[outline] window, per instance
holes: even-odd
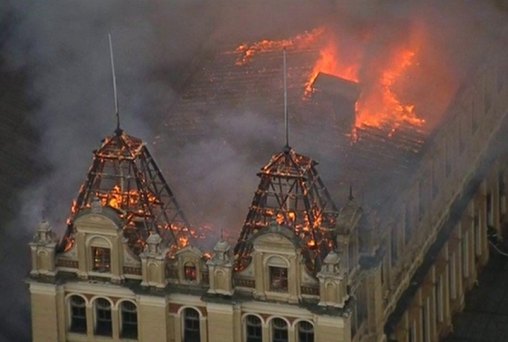
[[[444,293],[443,295],[444,290],[443,281],[444,283],[443,275],[440,275],[438,281],[436,285],[435,302],[436,309],[437,313],[436,315],[438,322],[443,322],[444,320]]]
[[[493,197],[492,193],[489,192],[486,197],[486,201],[487,219],[487,224],[490,226],[494,226],[494,220],[493,201]]]
[[[137,310],[136,305],[129,301],[125,301],[121,303],[121,336],[125,338],[137,338],[138,333],[137,328]]]
[[[86,333],[87,326],[86,321],[86,308],[85,301],[82,297],[78,296],[72,296],[70,299],[70,310],[71,318],[70,331],[78,333]]]
[[[462,244],[461,243],[462,251],[462,259],[463,257],[462,264],[462,274],[464,278],[465,278],[469,277],[469,233],[470,232],[466,231],[463,233]]]
[[[456,299],[456,289],[457,285],[456,280],[456,269],[455,271],[456,266],[455,253],[453,253],[450,257],[449,268],[448,266],[449,272],[449,281],[450,297],[452,300]]]
[[[410,325],[408,339],[409,342],[415,342],[416,340],[417,333],[416,330],[416,322],[414,321],[412,321]]]
[[[249,315],[246,319],[246,341],[249,342],[262,342],[262,326],[261,321],[258,317],[253,315]]]
[[[93,271],[104,272],[109,272],[110,270],[110,250],[109,248],[97,247],[92,247],[93,265],[92,269]]]
[[[197,274],[196,267],[193,263],[189,262],[186,262],[184,266],[184,276],[185,280],[192,281],[196,280],[197,278]]]
[[[300,321],[298,325],[298,342],[314,342],[314,332],[313,325],[310,323],[306,321]]]
[[[504,215],[505,211],[505,200],[506,202],[505,195],[505,191],[506,193],[505,186],[506,188],[505,179],[505,175],[503,171],[499,171],[498,176],[498,192],[499,202],[498,200],[499,208],[499,213]]]
[[[199,313],[195,310],[190,308],[184,309],[184,342],[200,342],[200,326]]]
[[[96,316],[96,323],[95,332],[97,335],[112,336],[112,326],[111,309],[111,305],[109,301],[102,298],[96,300],[95,310]]]
[[[479,256],[482,254],[481,241],[482,238],[480,226],[480,215],[479,211],[475,209],[474,213],[473,222],[474,240],[473,238],[474,245],[474,249],[477,256]]]
[[[270,266],[269,268],[270,280],[270,290],[279,291],[286,291],[288,290],[287,273],[287,268]]]
[[[288,329],[287,324],[283,319],[279,318],[275,318],[272,322],[272,342],[287,342],[288,340]]]

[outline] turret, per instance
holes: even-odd
[[[232,274],[233,264],[230,255],[230,246],[228,242],[222,239],[214,246],[214,255],[207,263],[209,270],[209,288],[208,293],[227,295],[233,295],[232,278]]]
[[[33,276],[44,275],[48,275],[52,276],[55,275],[55,253],[57,244],[55,236],[51,229],[50,225],[46,220],[42,220],[34,236],[33,241],[29,243],[31,249],[32,261],[32,269],[30,273]]]

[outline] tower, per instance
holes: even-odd
[[[34,340],[47,341],[62,341],[75,338],[91,338],[95,336],[105,336],[116,340],[120,338],[158,340],[165,341],[166,325],[157,323],[157,330],[150,325],[156,315],[165,316],[165,300],[142,294],[164,289],[169,282],[179,283],[183,280],[177,277],[172,279],[170,269],[185,270],[175,261],[190,250],[200,255],[194,265],[200,274],[205,262],[201,260],[201,252],[190,246],[192,239],[189,225],[162,173],[142,140],[127,134],[118,128],[113,135],[105,138],[99,148],[93,152],[92,164],[72,206],[65,233],[59,242],[46,221],[41,223],[31,244],[33,264],[29,283],[32,297],[32,309]]]
[[[297,153],[291,147],[285,147],[283,151],[272,156],[271,160],[264,166],[258,174],[260,181],[241,231],[239,239],[234,251],[237,270],[243,270],[251,260],[250,254],[252,247],[251,239],[257,233],[268,227],[273,220],[279,225],[287,227],[299,240],[304,245],[308,255],[306,262],[313,273],[319,268],[321,260],[328,252],[336,247],[335,228],[338,212],[315,168],[318,163],[307,157]]]
[[[295,318],[288,316],[289,309],[303,321],[291,329],[298,329],[299,340],[311,336],[320,340],[349,340],[352,325],[351,312],[355,311],[356,302],[352,298],[352,289],[358,280],[358,263],[359,259],[357,235],[361,216],[361,209],[351,197],[347,206],[338,211],[316,169],[317,162],[286,146],[282,152],[274,154],[268,163],[259,171],[260,182],[256,190],[234,250],[234,295],[251,297],[262,308],[276,302],[281,309],[271,308],[271,315],[282,317],[290,321]],[[268,322],[268,330],[259,329],[264,341],[274,337],[274,330],[289,335],[288,325],[281,319]],[[251,314],[247,312],[249,318],[255,321]]]

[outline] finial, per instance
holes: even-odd
[[[353,192],[351,183],[349,186],[349,194],[348,198],[350,201],[354,200]]]
[[[223,228],[221,228],[220,231],[220,241],[223,241],[224,239],[223,232]]]
[[[287,84],[287,72],[286,53],[286,49],[284,46],[283,51],[283,76],[284,98],[284,112],[285,134],[285,149],[289,149],[289,130],[288,117]]]
[[[117,122],[117,126],[115,132],[117,136],[121,135],[123,131],[120,127],[120,121],[119,108],[117,92],[116,80],[114,62],[113,49],[112,44],[111,33],[109,33],[108,36],[109,42],[110,54],[112,73],[113,85],[114,95],[115,111]]]

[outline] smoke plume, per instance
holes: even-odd
[[[26,113],[27,121],[39,141],[37,149],[22,151],[44,171],[16,190],[20,206],[18,220],[3,223],[3,237],[16,243],[8,247],[2,270],[15,275],[4,282],[2,307],[15,308],[0,332],[7,339],[25,340],[29,338],[27,293],[20,285],[29,268],[27,240],[42,217],[47,218],[58,233],[62,235],[71,204],[91,162],[92,150],[98,147],[101,139],[116,128],[107,35],[110,31],[113,39],[122,129],[148,142],[171,187],[191,222],[197,225],[208,224],[238,232],[257,183],[255,174],[271,155],[282,147],[279,118],[268,118],[256,109],[225,109],[223,113],[207,117],[205,135],[182,143],[166,135],[161,122],[171,123],[172,113],[181,93],[200,69],[201,63],[225,47],[230,48],[242,42],[265,38],[283,39],[321,25],[328,25],[344,47],[343,58],[352,58],[362,53],[362,73],[366,85],[392,45],[422,39],[426,44],[421,56],[421,69],[406,80],[404,86],[411,89],[408,100],[418,100],[420,111],[437,123],[449,103],[450,97],[442,98],[440,89],[455,90],[485,51],[506,45],[505,31],[506,13],[496,2],[452,1],[389,1],[258,1],[254,3],[241,1],[81,1],[8,1],[0,5],[1,20],[9,18],[1,52],[4,71],[26,74],[27,80],[24,95],[33,106]],[[321,160],[320,170],[326,185],[328,177],[336,177],[341,156],[330,156],[326,147],[316,151],[305,146],[299,151]],[[295,136],[324,134],[325,130],[295,127]],[[157,135],[166,141],[164,145],[153,144]],[[161,150],[160,145],[174,148]]]

